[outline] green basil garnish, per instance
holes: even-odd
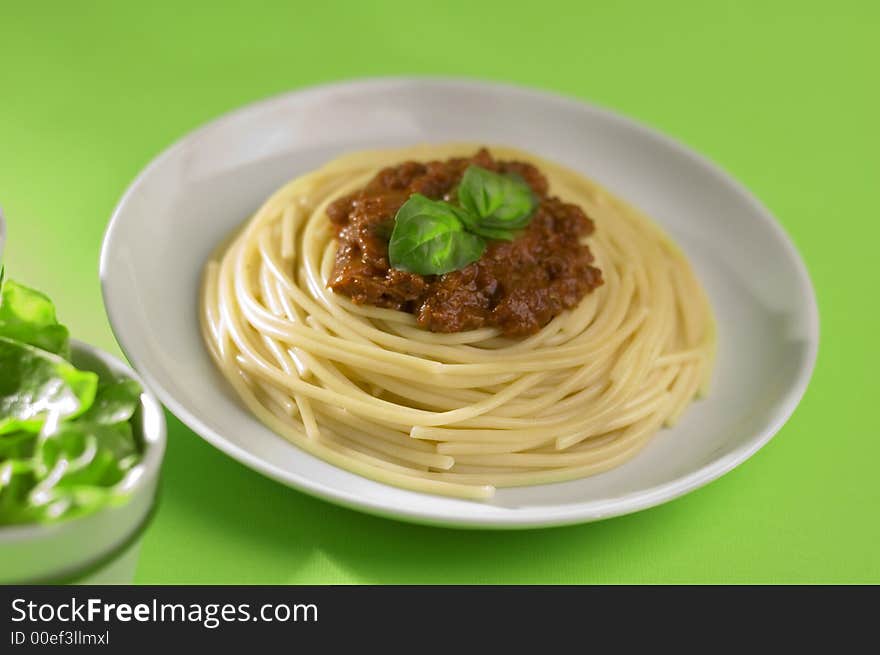
[[[420,194],[413,194],[396,214],[394,227],[389,243],[389,262],[393,268],[423,275],[441,274],[460,269],[479,258],[485,250],[485,241],[479,236],[466,231],[462,220],[463,210],[448,203],[432,200]]]
[[[478,259],[486,249],[485,239],[513,241],[517,232],[528,225],[538,205],[538,200],[527,183],[520,176],[512,174],[502,175],[472,164],[466,170],[458,189],[459,207],[446,202],[432,200],[420,194],[413,194],[398,211],[389,243],[389,262],[393,268],[423,275],[441,274],[460,269]]]
[[[475,225],[471,228],[514,230],[523,228],[528,224],[538,203],[529,185],[520,176],[499,174],[471,164],[466,170],[458,189],[458,196],[461,206],[468,210]]]
[[[481,225],[476,222],[471,222],[463,221],[467,230],[474,233],[489,239],[511,241],[516,237],[515,231],[501,228],[494,228]],[[471,215],[466,213],[469,219]]]

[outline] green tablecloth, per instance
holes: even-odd
[[[880,580],[880,423],[878,411],[878,198],[880,190],[880,4],[873,2],[443,2],[239,2],[62,2],[34,3],[0,0],[0,201],[10,222],[6,261],[10,275],[49,292],[76,336],[118,353],[103,310],[97,274],[98,249],[110,212],[126,185],[156,153],[194,126],[246,102],[315,83],[351,77],[399,74],[465,75],[541,87],[598,103],[651,124],[709,156],[746,184],[778,216],[805,258],[819,295],[823,339],[815,376],[801,406],[779,435],[749,462],[710,486],[659,508],[596,524],[521,533],[466,532],[410,526],[337,508],[271,482],[217,452],[170,415],[170,436],[161,509],[143,544],[137,579],[144,583],[827,582]]]

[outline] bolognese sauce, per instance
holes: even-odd
[[[434,332],[455,332],[495,326],[506,336],[522,336],[535,333],[561,312],[577,305],[584,296],[603,283],[601,271],[593,265],[594,257],[583,239],[594,231],[594,223],[580,207],[550,195],[546,178],[535,166],[524,162],[495,160],[487,149],[480,149],[474,156],[422,163],[409,161],[381,170],[365,187],[332,202],[326,210],[339,242],[334,267],[328,286],[335,292],[351,297],[352,302],[411,312],[421,327]],[[480,258],[461,269],[440,275],[421,275],[392,268],[388,256],[388,245],[397,211],[415,192],[435,200],[455,202],[456,190],[468,166],[473,164],[497,173],[514,173],[527,183],[539,202],[529,224],[511,241],[491,240]]]

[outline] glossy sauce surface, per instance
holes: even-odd
[[[334,269],[328,285],[334,292],[347,295],[356,303],[396,309],[414,314],[420,326],[433,332],[456,332],[485,327],[497,327],[507,336],[522,336],[535,333],[561,312],[575,306],[588,293],[603,283],[601,271],[592,265],[593,256],[583,239],[594,231],[594,224],[579,207],[550,195],[546,178],[533,164],[496,160],[483,148],[472,157],[422,163],[410,161],[381,170],[364,188],[335,201],[326,209],[337,235],[338,247]],[[423,276],[389,267],[388,244],[397,211],[412,194],[419,193],[433,199],[456,202],[457,186],[470,163],[501,173],[516,173],[527,182],[540,202],[529,225],[512,241],[490,240],[483,256],[463,269],[439,275]]]

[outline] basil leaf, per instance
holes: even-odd
[[[510,230],[525,227],[531,219],[538,202],[531,189],[521,177],[514,175],[502,175],[475,165],[470,165],[465,172],[458,189],[458,196],[461,206],[472,214],[476,225],[489,229],[501,228]],[[469,230],[474,228],[469,224]]]
[[[513,230],[500,227],[489,226],[481,223],[481,220],[467,210],[460,210],[461,219],[467,230],[474,233],[489,239],[511,241],[515,238],[515,234]]]
[[[3,285],[0,295],[0,336],[23,342],[64,357],[69,358],[69,334],[67,328],[57,321],[54,305],[44,294],[8,279]]]
[[[94,402],[99,377],[92,372],[78,370],[65,360],[41,349],[0,336],[0,435],[18,431],[39,432],[47,416],[54,413],[63,418],[72,418],[86,411]]]
[[[441,274],[460,269],[479,258],[485,250],[486,244],[480,236],[465,231],[463,222],[466,212],[462,209],[441,201],[433,201],[420,194],[413,194],[396,214],[394,227],[389,243],[389,262],[393,268],[423,275]]]

